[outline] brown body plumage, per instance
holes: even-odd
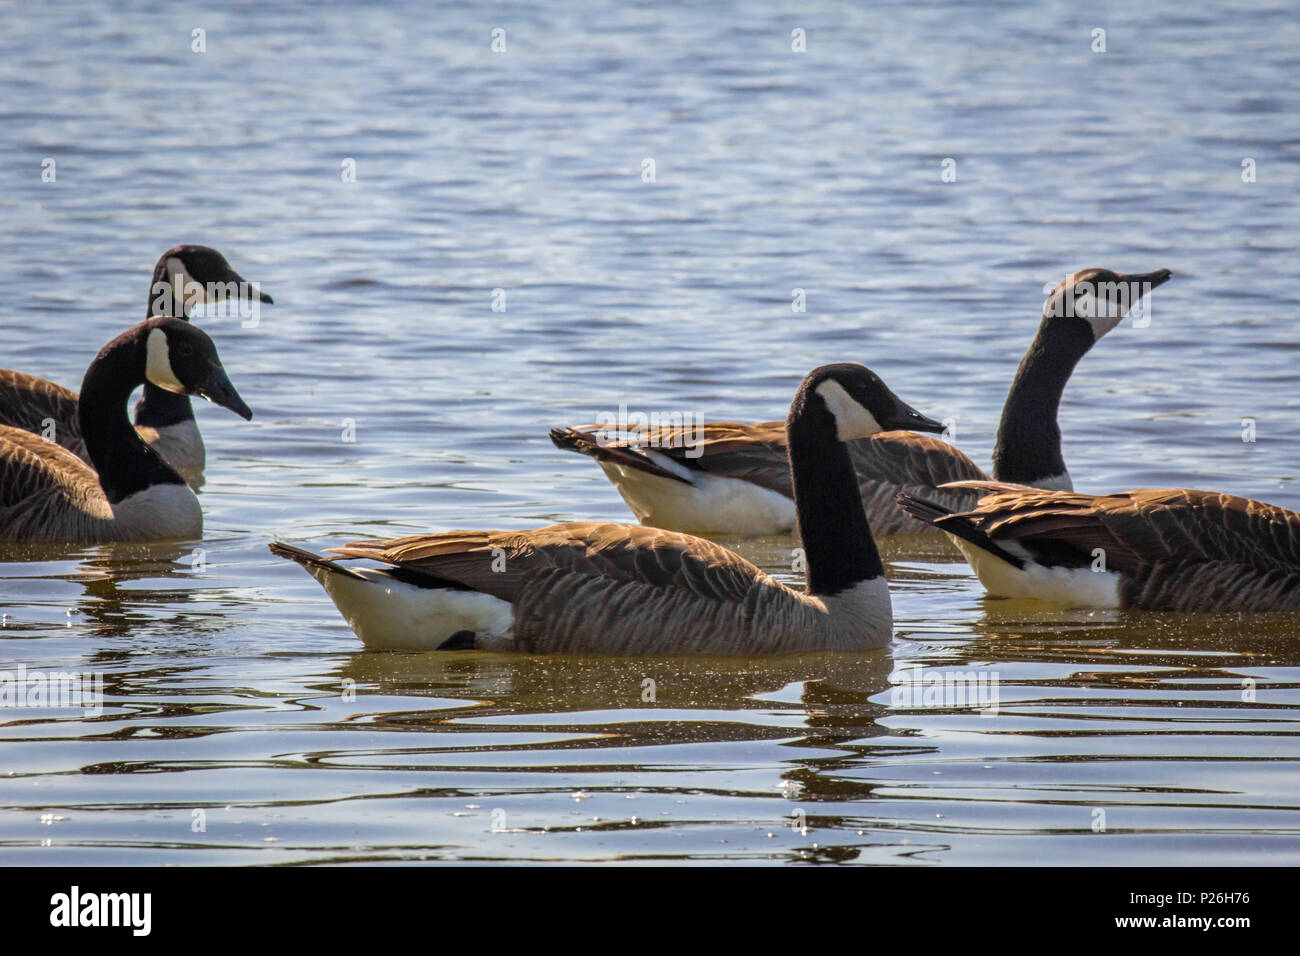
[[[328,552],[348,558],[368,558],[494,597],[513,605],[514,621],[510,640],[482,641],[477,646],[537,653],[659,654],[663,653],[761,654],[803,650],[847,650],[880,644],[879,613],[828,614],[826,602],[782,584],[745,559],[710,541],[660,529],[614,524],[568,523],[527,531],[474,531],[352,543]],[[296,559],[295,549],[274,544],[273,552]]]

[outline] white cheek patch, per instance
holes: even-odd
[[[1076,317],[1084,319],[1090,323],[1096,341],[1115,328],[1129,312],[1141,311],[1141,297],[1130,298],[1127,287],[1120,284],[1103,283],[1100,290],[1091,289],[1077,294],[1073,301],[1074,313]]]
[[[170,362],[168,338],[161,328],[154,328],[149,332],[146,343],[146,378],[152,384],[174,393],[186,393],[186,388],[175,376]]]
[[[885,430],[865,407],[849,395],[839,383],[831,379],[827,379],[817,386],[815,390],[836,419],[838,440],[844,442],[871,436]]]
[[[179,258],[171,257],[167,260],[167,272],[171,279],[173,301],[184,305],[186,312],[191,306],[206,302],[206,295],[203,285],[195,280],[188,272],[183,262]]]

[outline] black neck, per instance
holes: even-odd
[[[194,420],[194,415],[190,396],[172,393],[146,382],[141,400],[135,409],[135,424],[143,426],[159,428]],[[172,288],[160,302],[162,291],[159,285],[170,285],[170,277],[167,271],[167,263],[165,257],[157,263],[150,284],[149,295],[145,319],[158,315],[170,315],[175,318],[189,319],[185,306]],[[169,309],[159,308],[162,303],[170,303]]]
[[[884,570],[868,524],[855,471],[845,445],[837,440],[835,419],[818,398],[799,395],[787,423],[789,455],[798,525],[805,557],[807,590],[810,595],[830,596],[866,580],[883,576]]]
[[[994,479],[1008,482],[1029,483],[1067,473],[1062,456],[1058,414],[1062,394],[1076,364],[1095,342],[1094,337],[1086,321],[1045,320],[1021,362],[1005,402],[993,457]]]
[[[83,440],[102,489],[110,502],[115,504],[132,494],[158,484],[183,483],[183,479],[142,441],[127,417],[127,403],[133,390],[144,382],[145,337],[152,327],[145,325],[125,333],[106,345],[89,367],[83,380],[78,405],[78,413]]]

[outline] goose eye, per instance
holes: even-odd
[[[178,355],[182,357],[191,357],[194,353],[194,348],[190,345],[186,343],[182,343],[178,345],[177,350]]]

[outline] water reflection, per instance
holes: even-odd
[[[808,727],[833,726],[837,720],[850,720],[856,733],[866,733],[878,710],[868,699],[886,686],[894,664],[887,650],[860,654],[798,655],[751,659],[682,657],[615,658],[464,653],[359,652],[338,671],[338,680],[368,685],[376,694],[406,696],[422,692],[473,700],[476,717],[503,714],[559,716],[579,712],[610,712],[611,725],[637,725],[619,712],[633,710],[651,721],[644,730],[659,734],[659,722],[653,713],[676,710],[734,712],[780,710],[801,716]]]

